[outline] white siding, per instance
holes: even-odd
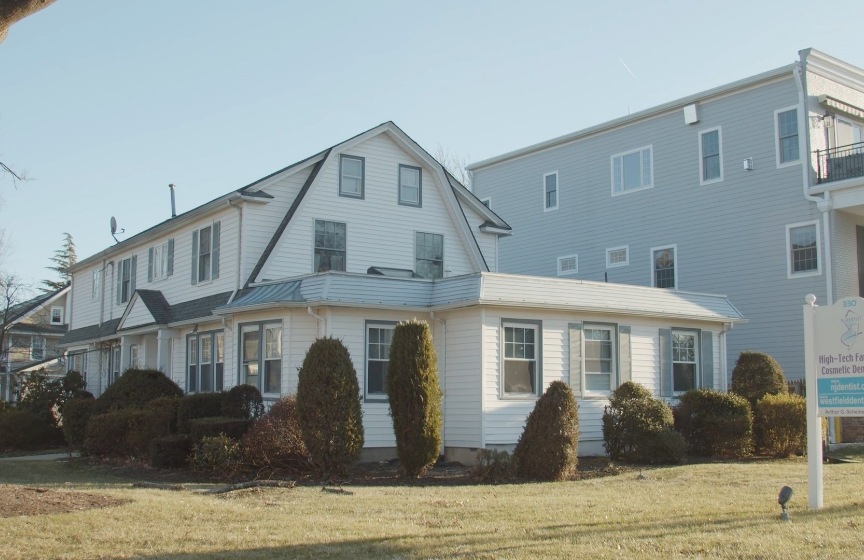
[[[482,324],[479,310],[475,308],[470,310],[451,313],[442,316],[446,322],[446,347],[443,358],[440,338],[436,340],[436,349],[439,361],[439,370],[444,386],[444,444],[448,447],[482,448],[482,438],[481,347]],[[436,332],[437,337],[443,336],[441,325]]]
[[[493,272],[497,271],[497,246],[498,234],[485,233],[480,230],[480,226],[487,222],[486,220],[470,208],[463,206],[464,213],[479,248],[488,267],[489,271]]]
[[[66,317],[70,330],[99,323],[100,298],[92,299],[93,281],[93,273],[101,267],[101,262],[74,273],[70,295],[72,311],[71,317]],[[104,277],[101,289],[107,299],[112,293],[106,289]]]
[[[143,301],[139,298],[132,307],[122,324],[122,329],[149,324],[154,322],[154,318]]]
[[[313,243],[314,223],[316,219],[347,223],[347,272],[365,273],[371,265],[415,270],[414,232],[419,231],[444,235],[444,266],[457,275],[476,271],[441,192],[436,177],[424,167],[422,174],[422,208],[398,205],[398,164],[424,166],[382,134],[350,148],[345,154],[365,158],[365,199],[338,196],[339,153],[333,153],[318,175],[315,185],[307,194],[262,272],[261,277],[282,278],[311,273],[313,265]]]

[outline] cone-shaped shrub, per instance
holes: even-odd
[[[754,410],[754,427],[757,452],[778,457],[788,457],[794,454],[804,452],[806,445],[806,402],[803,397],[792,394],[782,394],[778,395],[767,395],[758,401]]]
[[[310,346],[298,374],[297,413],[303,440],[312,460],[323,474],[343,473],[359,455],[363,448],[364,436],[360,395],[357,376],[347,349],[340,340],[328,337],[318,339]]]
[[[400,463],[406,475],[415,477],[423,475],[429,466],[433,465],[438,457],[441,444],[441,394],[438,376],[436,355],[429,326],[426,322],[413,320],[397,324],[394,331],[390,347],[389,362],[387,373],[387,391]]]
[[[732,373],[731,386],[731,391],[747,399],[753,409],[757,402],[766,395],[786,394],[789,390],[781,367],[772,356],[761,352],[745,351],[740,354]]]
[[[534,409],[528,417],[525,428],[514,451],[518,477],[545,480],[563,480],[574,476],[577,464],[578,426],[577,404],[570,388],[561,381],[554,381],[536,404]]]

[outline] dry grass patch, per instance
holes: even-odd
[[[353,486],[351,495],[324,493],[317,487],[248,490],[217,496],[129,488],[129,484],[101,478],[98,491],[91,485],[72,484],[98,494],[130,500],[125,506],[67,514],[0,519],[0,532],[5,542],[28,542],[26,549],[5,552],[7,559],[58,558],[178,558],[182,559],[371,558],[640,558],[740,558],[744,559],[857,558],[864,547],[864,502],[860,490],[864,464],[825,465],[825,510],[806,510],[806,460],[702,464],[646,470],[642,478],[635,472],[571,482],[478,486]],[[791,505],[792,523],[780,522],[776,496],[784,483],[796,489]]]

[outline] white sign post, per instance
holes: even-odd
[[[861,330],[864,319],[864,299],[856,297],[844,298],[832,305],[820,308],[815,305],[815,295],[807,294],[804,309],[805,367],[807,392],[808,483],[809,506],[814,509],[822,508],[823,502],[822,451],[822,430],[820,416],[864,416],[864,334]]]

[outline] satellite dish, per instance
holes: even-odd
[[[113,215],[110,219],[110,230],[112,235],[116,234],[117,228],[117,223],[116,219]]]

